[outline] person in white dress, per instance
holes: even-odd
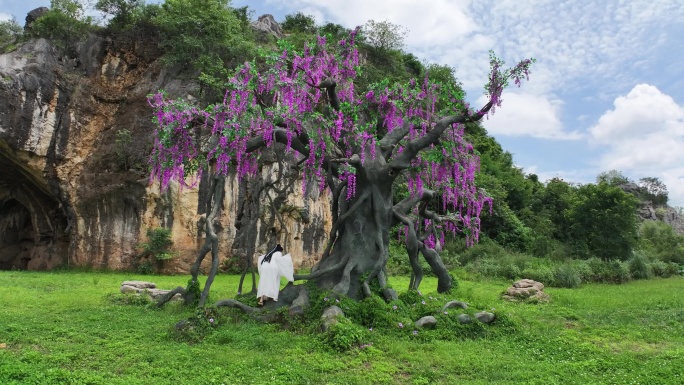
[[[259,257],[257,262],[258,264],[259,279],[257,297],[259,300],[259,306],[263,306],[264,301],[270,299],[277,301],[280,288],[280,278],[284,277],[290,282],[294,281],[293,275],[294,271],[292,259],[290,253],[282,255],[283,249],[279,243],[275,247],[266,254]]]

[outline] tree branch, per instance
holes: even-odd
[[[379,146],[382,151],[386,161],[392,153],[397,144],[409,133],[410,129],[410,122],[407,120],[405,120],[401,128],[396,128],[386,134],[378,143]]]
[[[395,159],[390,162],[390,167],[397,169],[405,169],[409,167],[411,162],[417,155],[420,151],[432,144],[437,142],[445,130],[452,126],[453,124],[479,121],[491,108],[493,104],[490,100],[480,111],[473,115],[468,114],[468,112],[458,115],[453,115],[442,118],[438,121],[433,129],[423,136],[410,141],[401,153]]]
[[[298,136],[293,133],[290,139],[290,147],[303,155],[308,156],[309,152],[308,146],[301,142]],[[245,151],[247,153],[254,152],[262,147],[266,146],[266,142],[262,135],[249,139]],[[284,129],[274,129],[272,133],[274,140],[280,143],[288,145],[288,130]]]

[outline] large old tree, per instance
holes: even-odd
[[[182,181],[205,168],[212,172],[211,208],[204,223],[206,240],[192,269],[192,285],[197,286],[199,265],[208,252],[212,252],[212,268],[200,300],[203,306],[218,266],[218,244],[213,220],[222,204],[224,175],[234,169],[241,179],[255,175],[262,150],[278,145],[294,157],[305,188],[312,188],[308,181],[315,180],[314,188],[327,191],[332,204],[333,224],[324,253],[310,274],[295,276],[296,280],[312,281],[322,288],[355,298],[370,295],[370,284],[374,279],[383,288],[386,283],[385,266],[390,256],[388,250],[391,228],[399,226],[414,272],[410,287],[418,289],[422,276],[419,258],[424,257],[438,278],[438,292],[447,291],[453,283],[438,254],[446,234],[463,234],[471,245],[478,237],[481,209],[492,202],[473,182],[479,166],[479,158],[464,138],[466,123],[477,121],[500,105],[502,92],[511,80],[517,85],[528,76],[532,60],[524,60],[511,69],[501,69],[503,62],[491,55],[489,79],[486,89],[489,102],[479,110],[473,110],[464,102],[462,90],[452,85],[435,84],[427,78],[400,84],[376,83],[363,90],[354,88],[363,68],[352,33],[345,41],[329,42],[323,36],[300,52],[283,44],[280,50],[238,68],[228,85],[223,102],[201,109],[177,100],[167,100],[162,92],[150,98],[159,124],[152,159],[152,176],[166,186],[173,180]],[[394,202],[393,188],[400,183],[408,187],[407,198]],[[294,291],[298,285],[290,285],[285,290]]]

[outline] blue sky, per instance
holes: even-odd
[[[649,176],[661,178],[669,188],[671,205],[684,206],[684,1],[680,0],[387,0],[233,0],[235,6],[247,5],[255,11],[255,16],[270,12],[279,22],[288,14],[300,11],[315,16],[319,23],[334,22],[350,27],[363,24],[369,20],[388,20],[407,28],[406,49],[426,61],[449,65],[455,67],[473,105],[484,104],[482,93],[488,68],[487,52],[491,49],[510,64],[527,57],[537,58],[530,82],[505,92],[503,106],[483,124],[506,150],[514,154],[515,163],[529,173],[537,173],[542,181],[559,176],[570,182],[593,183],[598,173],[616,168],[633,180]],[[49,6],[49,0],[0,0],[0,19],[15,15],[22,24],[26,13],[37,6]]]

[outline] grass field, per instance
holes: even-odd
[[[368,384],[684,384],[684,278],[641,280],[622,285],[586,285],[578,289],[546,289],[553,299],[550,304],[536,305],[504,303],[498,295],[511,282],[497,281],[460,281],[459,288],[447,298],[463,300],[480,307],[494,308],[514,322],[517,332],[484,338],[450,341],[403,338],[380,332],[368,333],[371,347],[339,353],[325,346],[318,336],[281,330],[278,326],[238,320],[222,325],[202,342],[191,344],[175,338],[172,325],[194,313],[173,303],[159,311],[140,306],[115,304],[107,295],[117,292],[122,281],[130,279],[151,280],[164,289],[186,284],[187,277],[151,276],[113,273],[0,271],[0,384]],[[239,277],[222,275],[214,282],[212,298],[216,300],[234,296]],[[436,281],[426,279],[422,286],[425,297],[436,288]],[[409,278],[399,277],[389,281],[396,288],[406,288]]]

